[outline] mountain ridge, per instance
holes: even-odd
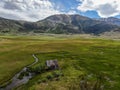
[[[97,20],[104,21],[111,24],[120,26],[120,19],[118,18],[112,17],[108,17],[110,18],[100,18],[95,20]]]
[[[119,28],[119,26],[111,24],[112,23],[106,23],[108,22],[98,20],[94,20],[94,19],[83,16],[81,16],[77,14],[73,15],[61,14],[56,14],[58,15],[53,15],[46,18],[42,20],[35,22],[22,21],[6,19],[4,18],[0,18],[0,32],[4,33],[8,33],[12,31],[13,32],[19,33],[20,32],[26,32],[43,33],[50,33],[61,34],[66,33],[66,34],[70,33],[75,34],[84,34],[82,33],[91,34],[99,34],[113,30],[115,30]]]

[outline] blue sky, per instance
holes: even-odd
[[[72,9],[76,10],[77,7],[80,2],[79,2],[75,0],[49,0],[53,3],[54,3],[56,9],[56,6],[60,8],[57,8],[62,11],[62,10],[67,11],[72,10]]]
[[[100,18],[115,17],[120,18],[120,0],[0,0],[0,17],[8,18],[9,19],[22,20],[33,21],[37,21],[45,18],[51,15],[58,14],[78,14],[92,18]]]
[[[75,12],[78,14],[92,18],[99,18],[102,16],[99,16],[96,10],[90,10],[83,12],[77,9],[79,5],[80,5],[84,2],[82,2],[82,0],[50,0],[52,3],[55,3],[55,6],[56,4],[55,9],[57,5],[57,7],[60,7],[58,8],[57,9],[58,9],[65,12],[69,12],[71,10],[77,11]],[[120,16],[120,15],[114,15],[109,17],[115,17],[119,18]],[[83,0],[84,1],[87,1],[87,0]],[[94,0],[91,0],[92,2]],[[88,1],[90,1],[90,0],[88,0]],[[117,0],[113,0],[115,1]],[[102,0],[101,1],[102,3]],[[89,4],[89,3],[88,2],[88,4]],[[119,2],[119,4],[120,4],[120,3]],[[103,5],[104,5],[104,4],[103,3]]]
[[[55,9],[57,9],[61,11],[66,12],[66,13],[70,11],[75,11],[76,13],[77,14],[78,14],[92,18],[100,18],[100,17],[97,13],[97,12],[93,10],[91,11],[82,12],[76,8],[81,4],[81,1],[75,0],[49,0],[55,5]]]

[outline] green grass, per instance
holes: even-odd
[[[97,79],[97,77],[101,75],[101,76],[105,78],[103,79],[104,89],[107,90],[119,90],[120,86],[120,70],[119,72],[120,66],[120,42],[118,41],[99,39],[87,39],[81,38],[78,36],[67,36],[45,35],[43,36],[0,36],[0,85],[4,84],[6,82],[5,81],[9,80],[12,76],[25,66],[31,64],[34,60],[33,56],[31,55],[36,53],[36,54],[40,61],[35,65],[31,67],[34,68],[41,65],[44,65],[46,60],[55,59],[57,59],[59,64],[60,70],[54,71],[46,71],[41,74],[39,74],[30,80],[28,83],[17,88],[17,90],[74,90],[78,90],[75,88],[79,88],[79,83],[81,79],[84,75],[90,84],[91,85],[95,83]],[[55,72],[59,72],[63,74],[63,75],[57,78],[52,74]],[[53,78],[49,80],[48,77]],[[107,80],[106,78],[110,79],[111,80]]]

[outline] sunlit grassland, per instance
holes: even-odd
[[[39,52],[41,48],[41,51],[45,51],[44,47],[43,49],[44,44],[49,44],[47,43],[55,40],[56,40],[56,38],[52,36],[31,36],[33,37],[29,36],[9,36],[11,35],[7,36],[8,35],[4,36],[0,36],[0,84],[1,84],[9,79],[17,72],[23,67],[34,62],[34,58],[33,60],[32,54]],[[46,51],[48,50],[46,47]],[[50,51],[52,50],[51,48]]]
[[[118,41],[109,40],[97,39],[85,39],[78,36],[67,36],[47,35],[43,36],[0,36],[0,84],[2,84],[6,81],[10,79],[13,75],[24,67],[34,62],[34,57],[33,59],[32,54],[36,54],[40,61],[36,65],[31,68],[33,68],[45,63],[46,60],[55,59],[57,59],[60,67],[61,72],[65,75],[59,78],[60,79],[59,81],[53,80],[45,80],[47,81],[43,83],[39,83],[38,84],[39,80],[46,79],[46,77],[54,72],[55,71],[48,71],[41,74],[39,74],[33,78],[26,84],[18,88],[18,90],[68,90],[72,87],[70,86],[75,86],[74,84],[79,82],[81,81],[76,81],[77,78],[83,75],[88,75],[86,76],[93,75],[90,79],[91,82],[94,82],[96,75],[102,74],[109,78],[110,82],[109,81],[105,83],[105,90],[119,90],[120,86],[120,70],[119,72],[120,66],[120,42]]]

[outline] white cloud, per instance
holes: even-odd
[[[97,11],[99,16],[104,17],[108,17],[115,16],[120,14],[120,0],[80,0],[81,2],[81,4],[79,5],[77,9],[83,12],[90,11],[94,10]]]
[[[35,21],[42,19],[46,17],[54,14],[58,14],[63,13],[58,10],[55,10],[53,4],[48,0],[1,0],[0,3],[0,17],[10,18],[11,19],[15,19],[20,20],[18,19],[22,20]]]
[[[71,15],[72,14],[76,14],[78,13],[74,10],[69,10],[71,11],[68,12],[66,13]]]

